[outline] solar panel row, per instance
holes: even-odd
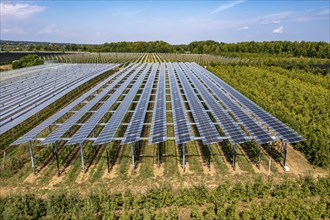
[[[118,72],[113,75],[112,75],[84,94],[75,100],[55,114],[27,133],[11,144],[15,145],[28,142],[33,140],[39,133],[53,124],[72,109],[83,101],[87,98],[94,94],[96,91],[100,89],[125,70],[127,70],[127,68],[131,66],[131,65],[120,71]]]
[[[50,134],[47,138],[40,143],[41,144],[46,144],[53,143],[57,141],[75,124],[91,109],[102,99],[121,81],[127,76],[127,72],[128,73],[136,66],[134,66],[129,69],[124,69],[120,71],[119,70],[116,74],[112,75],[111,80],[119,75],[120,75],[117,79],[108,86],[101,92],[96,96],[89,102],[80,109],[71,117],[63,124],[56,130]],[[124,74],[120,73],[124,72]]]
[[[238,102],[242,105],[256,117],[262,122],[266,124],[269,127],[275,132],[276,132],[279,137],[288,143],[293,143],[305,140],[304,138],[283,123],[267,112],[247,98],[226,83],[224,81],[217,77],[212,73],[202,68],[199,65],[195,64],[194,65],[201,70],[204,75],[206,75],[216,82],[216,84],[222,88],[230,94]]]
[[[222,90],[214,84],[214,82],[200,72],[199,77],[201,81],[205,82],[208,87],[210,88],[213,93],[226,107],[234,116],[244,127],[250,134],[259,144],[263,144],[271,142],[273,140],[270,134],[269,134],[255,121],[246,113],[234,102],[230,98],[226,96]]]
[[[165,67],[165,63],[162,63],[160,69],[158,80],[156,99],[153,113],[152,124],[150,132],[150,135],[149,144],[154,144],[166,141],[167,137],[166,120],[166,84],[165,86],[166,78]]]
[[[217,129],[211,120],[208,114],[205,110],[198,97],[194,91],[189,84],[187,79],[184,75],[182,71],[180,66],[176,63],[174,63],[174,65],[176,72],[179,77],[181,83],[190,108],[192,112],[192,114],[199,132],[202,139],[203,144],[206,145],[222,141],[222,139]]]
[[[192,132],[184,105],[182,95],[180,91],[179,86],[172,67],[172,63],[167,63],[170,86],[171,100],[171,101],[173,113],[172,114],[173,116],[174,128],[176,144],[183,144],[192,140],[193,140],[193,137]]]
[[[0,82],[0,88],[7,88],[11,87],[14,83],[19,83],[17,82],[23,83],[29,78],[36,75],[41,74],[41,73],[57,66],[63,65],[64,64],[60,64],[56,63],[58,64],[49,64],[34,66],[23,68],[2,72],[2,79]]]
[[[188,69],[189,67],[191,68],[189,64],[181,64],[180,66],[185,70],[187,77],[189,77],[193,83],[195,88],[196,88],[210,110],[217,121],[220,125],[226,136],[232,144],[235,144],[242,143],[250,141],[251,140],[247,138],[247,136],[243,131],[229,115],[224,109],[214,98],[205,87],[199,79],[198,81],[196,74],[192,69]]]
[[[98,145],[107,143],[113,140],[114,136],[122,121],[137,92],[150,69],[152,65],[152,64],[149,63],[144,69],[142,73],[138,76],[138,79],[134,82],[133,86],[132,86],[122,102],[119,106],[114,114],[113,114],[108,122],[102,130],[96,141],[95,140],[94,145]]]
[[[95,146],[108,143],[115,139],[116,133],[135,98],[139,97],[136,107],[130,120],[121,143],[126,144],[135,142],[140,140],[143,127],[154,83],[158,78],[153,114],[149,139],[149,144],[159,143],[167,140],[166,99],[166,75],[168,74],[174,130],[176,144],[183,144],[192,140],[201,139],[203,144],[207,145],[217,142],[221,142],[223,138],[228,138],[232,144],[244,143],[254,138],[260,145],[273,141],[272,134],[259,123],[260,120],[286,142],[296,142],[304,139],[275,118],[242,95],[211,73],[194,63],[170,63],[148,64],[131,65],[113,75],[32,130],[12,144],[18,144],[36,139],[37,135],[45,129],[53,124],[60,118],[100,88],[104,89],[77,111],[40,143],[45,144],[53,143],[62,140],[68,140],[66,145],[82,143],[86,140],[93,140]],[[91,133],[118,100],[123,95],[124,97],[97,137],[89,138]],[[71,127],[76,125],[87,114],[93,114],[80,127],[71,138],[63,138],[63,136]],[[185,96],[200,137],[194,137],[191,129],[184,98]],[[208,112],[213,115],[226,137],[220,135]],[[101,106],[95,111],[90,111],[97,105]],[[136,95],[143,86],[141,96]],[[243,127],[250,137],[245,133],[238,123]],[[31,76],[31,84],[35,79]],[[41,75],[37,76],[40,80]],[[112,90],[113,94],[109,95]],[[123,94],[127,90],[127,94]]]
[[[154,63],[152,70],[145,86],[142,94],[137,105],[131,120],[127,128],[125,133],[124,138],[121,143],[122,144],[126,144],[135,142],[139,140],[141,135],[143,125],[147,111],[151,94],[156,74],[158,66],[157,62],[155,65]]]
[[[145,65],[142,65],[135,69],[134,73],[130,75],[120,87],[115,90],[115,91],[110,97],[98,110],[93,116],[89,118],[87,122],[78,130],[66,144],[66,145],[75,144],[81,144],[88,136],[111,107],[122,94],[127,87],[136,76],[139,72],[144,66]]]
[[[2,134],[24,121],[33,115],[34,115],[49,105],[81,85],[85,83],[95,77],[99,75],[116,67],[118,65],[102,65],[103,67],[102,69],[96,72],[87,72],[88,76],[83,78],[79,80],[76,80],[72,83],[59,92],[54,92],[54,93],[44,97],[43,99],[32,100],[29,104],[19,108],[20,110],[15,112],[8,117],[4,119],[0,118],[0,134]]]

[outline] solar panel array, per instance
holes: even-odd
[[[7,84],[12,84],[12,83],[20,81],[23,82],[27,79],[32,76],[37,76],[35,75],[42,74],[45,70],[47,71],[52,68],[56,68],[58,66],[63,65],[65,64],[60,64],[57,63],[53,64],[48,64],[33,66],[12,70],[1,72],[1,77],[0,86],[3,86]]]
[[[199,74],[200,79],[205,82],[205,83],[215,95],[235,117],[237,121],[239,121],[255,140],[260,144],[264,144],[273,141],[271,135],[266,132],[256,121],[239,107],[234,101],[224,94],[222,90],[218,87],[207,77],[202,74]]]
[[[142,130],[143,124],[146,114],[154,82],[156,74],[156,72],[158,68],[158,63],[156,63],[153,67],[148,80],[145,86],[142,94],[139,100],[139,102],[133,115],[129,125],[124,136],[124,138],[121,143],[124,144],[132,143],[138,141],[139,141]]]
[[[106,79],[78,98],[65,107],[42,123],[21,137],[12,144],[14,145],[31,141],[34,138],[41,132],[53,124],[62,117],[66,114],[72,109],[79,104],[92,95],[112,80],[115,76],[119,75],[122,71],[120,71],[115,74],[111,76]]]
[[[115,134],[132,102],[137,92],[145,78],[148,72],[152,65],[152,64],[149,63],[143,71],[138,77],[138,79],[134,82],[133,86],[132,86],[122,102],[119,106],[115,113],[113,114],[108,122],[101,132],[97,139],[94,143],[94,145],[104,144],[109,142],[114,139]]]
[[[99,75],[118,66],[114,64],[65,64],[61,65],[57,65],[56,68],[51,68],[46,70],[40,69],[36,74],[31,76],[24,80],[13,81],[12,83],[6,84],[0,87],[1,95],[0,118],[0,134],[4,133],[19,124],[57,100],[63,96],[86,82]],[[44,73],[40,73],[41,70]]]
[[[184,106],[182,95],[180,91],[178,83],[173,71],[172,64],[168,62],[167,68],[168,66],[168,71],[170,86],[171,95],[171,99],[173,114],[172,112],[173,117],[174,127],[175,136],[175,140],[177,144],[183,144],[190,141],[194,139],[188,118],[187,113]]]
[[[73,136],[66,144],[66,145],[75,144],[79,144],[83,142],[97,125],[110,108],[116,101],[139,72],[142,67],[144,66],[141,66],[135,70],[134,73],[129,76],[126,80],[110,97],[98,110]]]
[[[288,143],[292,143],[299,142],[304,140],[304,138],[273,116],[260,107],[243,95],[222,80],[214,75],[214,74],[202,68],[194,62],[194,66],[202,70],[202,73],[205,74],[217,83],[217,85],[224,89],[230,95],[235,98],[235,100],[243,106],[256,117],[270,128],[275,132],[276,132],[279,137]]]
[[[114,140],[121,140],[123,144],[133,143],[142,140],[142,127],[151,125],[144,123],[151,97],[155,95],[154,107],[153,111],[148,111],[153,114],[149,138],[149,144],[156,144],[167,140],[167,125],[166,114],[168,110],[172,111],[175,140],[176,144],[182,144],[195,140],[201,139],[203,144],[207,145],[227,139],[233,144],[243,143],[254,139],[260,144],[268,143],[273,141],[273,132],[288,143],[303,140],[299,135],[232,88],[217,77],[195,63],[170,63],[150,64],[138,64],[130,65],[109,77],[87,92],[41,124],[13,143],[18,144],[35,140],[42,140],[40,144],[48,144],[60,141],[67,141],[65,145],[76,144],[82,144],[85,140],[94,141],[94,145],[106,144]],[[53,130],[46,138],[36,138],[43,130],[56,124],[57,129]],[[166,81],[168,77],[171,109],[166,110]],[[123,123],[127,123],[124,137],[115,137],[116,133]],[[78,128],[71,137],[63,137],[74,125]],[[62,124],[55,123],[69,112],[71,116]],[[98,125],[101,129],[100,134],[95,137],[91,134]],[[195,125],[200,136],[194,136],[191,125]],[[76,111],[72,111],[79,103],[89,101]],[[125,121],[124,117],[129,111],[133,111],[132,117]],[[225,136],[220,135],[216,125],[220,127]],[[21,83],[27,85],[24,81],[18,80],[14,87]],[[37,75],[34,80],[40,80],[43,76]],[[6,90],[10,91],[11,87],[5,86]],[[191,112],[191,118],[189,118],[188,112]],[[154,86],[156,93],[152,93]],[[136,108],[130,110],[131,106]],[[51,83],[45,79],[46,83]]]
[[[127,69],[124,69],[111,76],[107,82],[120,75],[115,81],[108,86],[101,92],[85,105],[57,129],[53,132],[44,140],[39,144],[46,144],[53,143],[57,141],[74,125],[89,111],[102,99],[127,75],[125,74],[120,74],[126,70]],[[128,71],[126,73],[130,71],[128,69]],[[133,66],[131,69],[134,68]]]
[[[181,64],[181,65],[187,74],[187,77],[189,77],[198,91],[199,93],[205,101],[207,106],[208,106],[212,113],[215,118],[220,125],[226,136],[232,144],[235,144],[247,142],[247,136],[244,132],[233,119],[229,115],[221,105],[220,103],[216,101],[212,95],[208,92],[206,88],[202,83],[202,81],[198,80],[197,76],[195,75],[196,73],[189,69],[187,67],[185,64]]]
[[[211,120],[208,114],[194,91],[189,84],[187,79],[184,75],[179,65],[175,63],[174,66],[175,66],[175,70],[177,73],[181,82],[185,95],[187,99],[199,132],[201,136],[203,144],[207,145],[210,144],[223,141],[222,140],[221,136],[219,133],[217,129]]]
[[[165,67],[165,63],[162,63],[160,67],[160,71],[158,81],[157,91],[155,105],[153,114],[152,123],[150,134],[149,144],[154,144],[166,141],[167,137],[166,118],[166,88],[165,81],[166,83]]]

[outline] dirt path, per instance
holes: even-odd
[[[323,176],[327,174],[326,170],[320,169],[322,168],[315,167],[309,163],[302,153],[296,150],[290,145],[288,145],[287,148],[287,155],[286,166],[288,166],[290,170],[287,172],[298,176],[299,175],[303,175],[310,174],[314,176],[315,177]]]

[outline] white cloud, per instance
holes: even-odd
[[[232,1],[218,6],[216,9],[209,13],[209,14],[213,14],[218,13],[233,7],[237,5],[246,1],[247,0],[236,0],[238,1],[234,0],[236,1]]]
[[[286,12],[282,12],[274,14],[270,14],[262,17],[258,20],[260,24],[276,24],[281,23],[281,20],[289,18],[293,13],[292,11],[284,11]]]
[[[25,33],[22,29],[15,27],[11,28],[5,28],[1,29],[1,32],[4,34],[25,34]]]
[[[58,34],[63,32],[54,24],[49,24],[37,33],[42,34]]]
[[[238,28],[238,30],[248,30],[250,28],[247,26],[243,26],[245,27]]]
[[[329,15],[330,13],[330,9],[328,8],[326,8],[322,10],[316,15]]]
[[[19,18],[25,18],[30,16],[34,14],[45,10],[46,8],[47,7],[36,5],[25,4],[17,3],[19,4],[11,3],[0,3],[0,15],[3,16],[9,16]]]
[[[280,34],[282,34],[284,31],[284,27],[280,26],[282,27],[277,28],[273,30],[273,33]]]

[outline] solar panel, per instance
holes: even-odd
[[[45,79],[39,81],[35,81],[30,85],[25,85],[21,88],[14,88],[15,91],[8,95],[8,94],[1,98],[2,102],[1,110],[4,110],[10,107],[14,107],[15,108],[20,107],[26,103],[28,104],[31,100],[39,99],[50,94],[54,93],[54,91],[60,91],[63,87],[65,90],[65,86],[70,85],[71,84],[67,82],[75,83],[76,79],[86,77],[83,73],[83,75],[78,74],[78,70],[69,74],[51,74],[47,75]],[[6,111],[1,111],[2,116]],[[10,108],[7,112],[11,112]]]
[[[131,82],[143,67],[145,65],[141,65],[135,70],[133,74],[131,74],[119,88],[115,90],[115,91],[105,103],[100,107],[96,113],[92,116],[88,120],[72,137],[66,144],[66,145],[75,144],[81,144],[88,136],[103,117],[109,109],[116,101]]]
[[[9,88],[16,83],[23,83],[28,79],[32,77],[35,77],[39,75],[43,74],[44,71],[48,71],[50,69],[56,68],[61,66],[68,65],[69,64],[62,64],[56,63],[58,64],[47,64],[22,68],[8,71],[2,72],[2,79],[0,82],[0,88]]]
[[[0,121],[0,134],[2,134],[24,121],[33,115],[37,113],[49,105],[65,95],[93,78],[104,73],[105,72],[114,68],[117,66],[110,65],[107,66],[103,65],[104,67],[103,69],[97,72],[93,72],[93,74],[89,74],[88,77],[84,78],[80,81],[72,84],[65,89],[60,92],[50,95],[41,100],[32,100],[30,105],[25,107],[25,108],[20,109],[22,110],[17,112],[13,115],[10,115],[10,117]]]
[[[125,133],[124,138],[121,143],[122,144],[126,144],[135,142],[139,140],[141,135],[142,129],[146,114],[153,86],[156,74],[157,69],[159,64],[157,63],[152,66],[153,67],[143,91],[135,110],[131,120]]]
[[[192,135],[192,131],[190,126],[186,111],[185,110],[183,101],[179,86],[172,67],[172,63],[167,63],[170,86],[171,100],[171,102],[173,111],[172,115],[173,115],[174,128],[176,145],[177,144],[183,144],[190,141],[194,139]]]
[[[184,69],[187,74],[187,75],[191,80],[208,107],[211,111],[213,115],[220,125],[226,136],[232,144],[235,144],[242,143],[250,141],[250,140],[246,138],[247,136],[243,131],[228,114],[223,108],[214,98],[207,90],[205,86],[201,83],[201,81],[197,79],[196,75],[198,75],[198,71],[194,72],[193,69],[188,69],[187,67],[191,67],[187,62],[185,67],[185,64],[181,64],[180,66]]]
[[[110,77],[113,79],[118,76],[120,76],[89,102],[80,109],[71,117],[56,130],[50,134],[47,138],[43,140],[40,144],[46,144],[53,143],[59,140],[61,137],[63,135],[78,121],[91,109],[113,89],[120,81],[127,76],[127,74],[136,66],[134,66],[128,69],[126,68],[119,71]]]
[[[199,78],[206,83],[206,84],[217,98],[219,99],[234,116],[244,127],[250,134],[259,144],[263,144],[268,143],[273,141],[273,140],[270,134],[269,134],[245,112],[234,102],[224,94],[222,90],[218,87],[208,78],[204,75],[203,74],[199,74]]]
[[[266,124],[269,127],[275,132],[276,132],[279,137],[288,143],[292,143],[299,142],[304,140],[304,138],[273,116],[267,112],[250,100],[244,96],[236,90],[210,72],[206,70],[195,64],[205,75],[209,77],[219,86],[229,93],[238,102],[242,105],[248,110],[256,117],[262,122]]]
[[[108,83],[122,71],[118,71],[118,72],[112,75],[100,83],[84,94],[59,111],[36,127],[34,128],[11,144],[11,145],[15,145],[28,142],[32,140],[41,132],[45,129],[50,126],[72,109],[76,106],[94,93]],[[129,67],[132,65],[128,66]]]
[[[147,66],[139,76],[138,78],[130,89],[128,93],[125,97],[124,99],[110,119],[106,125],[102,130],[96,141],[95,140],[94,145],[98,145],[103,144],[110,142],[113,138],[125,115],[135,96],[143,81],[144,80],[147,73],[150,69],[152,65],[150,62]]]
[[[166,79],[165,70],[165,65],[163,62],[160,67],[160,71],[159,73],[157,91],[154,109],[152,121],[152,124],[150,133],[149,144],[154,144],[166,141],[167,137],[166,118],[166,87],[165,83]]]
[[[195,93],[181,69],[179,65],[177,63],[173,63],[178,76],[180,80],[186,97],[197,127],[199,132],[200,133],[203,144],[206,145],[222,141],[222,139],[220,135],[215,126],[211,120],[209,116],[205,110],[198,97]]]

